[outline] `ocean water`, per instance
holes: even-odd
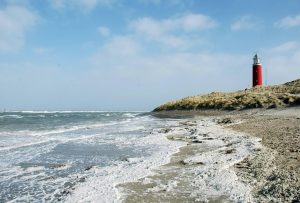
[[[6,112],[0,114],[0,202],[55,202],[64,201],[75,202],[86,201],[110,202],[120,198],[115,186],[120,183],[132,181],[149,174],[153,168],[168,162],[170,155],[178,150],[180,143],[168,141],[163,133],[160,133],[160,129],[174,125],[178,121],[169,119],[160,119],[137,112]],[[84,199],[88,197],[93,198],[94,194],[96,199]]]

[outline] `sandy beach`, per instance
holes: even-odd
[[[300,122],[300,107],[295,107],[268,110],[259,109],[240,111],[180,111],[155,113],[154,116],[180,118],[181,120],[178,125],[171,128],[161,129],[170,140],[185,142],[185,146],[180,148],[180,151],[172,156],[169,164],[164,165],[156,169],[153,175],[142,178],[135,182],[121,184],[117,186],[123,197],[123,202],[300,202],[300,196]]]
[[[266,150],[254,155],[248,157],[240,163],[236,165],[236,171],[240,178],[254,186],[253,194],[257,202],[300,202],[300,107],[296,108],[291,108],[275,110],[258,111],[251,113],[232,116],[232,118],[241,119],[245,122],[235,125],[229,126],[231,129],[249,134],[258,137],[262,139],[262,143],[266,148]]]

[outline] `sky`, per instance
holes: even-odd
[[[278,84],[300,78],[300,0],[294,0],[92,0],[0,0],[0,110],[63,110],[148,111],[165,102],[188,96],[208,93],[212,91],[233,91],[252,87],[252,58],[257,51],[262,61],[265,85]]]

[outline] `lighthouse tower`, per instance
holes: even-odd
[[[261,86],[263,85],[262,76],[262,64],[260,63],[260,59],[258,55],[259,54],[255,54],[254,58],[253,59],[254,63],[253,61],[253,87],[257,86]]]

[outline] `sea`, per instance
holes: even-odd
[[[21,112],[0,112],[0,202],[114,202],[119,199],[121,195],[116,188],[117,184],[133,181],[150,174],[153,169],[168,162],[171,155],[178,150],[182,143],[168,140],[160,130],[177,124],[177,119],[161,119],[142,112],[101,112],[97,111],[79,112],[55,111],[51,112],[43,111],[23,111]]]

